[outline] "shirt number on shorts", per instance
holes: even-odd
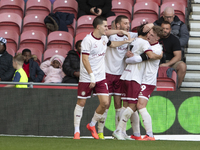
[[[144,91],[146,89],[146,85],[142,85],[141,87],[141,91]]]

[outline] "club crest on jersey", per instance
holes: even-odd
[[[81,94],[83,96],[85,96],[86,92],[85,94],[85,91],[82,91]]]
[[[107,42],[103,41],[103,45],[106,45],[106,43]]]
[[[95,43],[94,48],[97,48],[97,45]]]

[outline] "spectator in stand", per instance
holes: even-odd
[[[78,0],[79,9],[78,14],[78,18],[84,15],[89,15],[102,16],[106,18],[110,16],[115,16],[115,13],[111,11],[112,5],[112,0],[98,0],[100,1],[92,0]]]
[[[164,38],[160,39],[160,42],[163,46],[163,58],[162,58],[160,66],[165,66],[174,68],[176,70],[178,77],[178,87],[179,89],[181,85],[186,73],[186,64],[182,61],[181,60],[181,48],[179,40],[172,34],[171,33],[171,26],[169,22],[165,21],[162,22],[161,27],[163,28],[163,32]]]
[[[171,25],[171,34],[172,34],[178,38],[179,39],[182,52],[182,59],[184,56],[184,48],[187,46],[189,38],[189,33],[187,27],[178,17],[179,16],[176,16],[173,8],[171,7],[167,7],[164,9],[163,16],[156,21],[155,20],[154,25],[159,25],[160,27],[163,21],[168,21]]]
[[[22,54],[16,54],[18,55],[14,56],[13,61],[13,66],[16,70],[14,76],[13,75],[13,80],[11,81],[16,82],[28,82],[28,78],[25,71],[24,71],[22,67],[24,62],[24,58]],[[13,85],[7,85],[4,87],[11,87],[22,88],[26,88],[29,86],[25,85],[16,84],[18,85],[11,84]]]
[[[28,81],[31,82],[42,82],[44,75],[44,73],[40,68],[37,62],[33,60],[37,57],[36,55],[32,55],[30,50],[29,49],[25,49],[22,51],[22,55],[23,55],[25,60],[24,61],[23,68],[26,73],[28,77]]]
[[[80,70],[80,60],[81,44],[82,40],[80,40],[76,42],[75,46],[76,50],[72,50],[68,52],[67,57],[66,57],[62,67],[63,68],[63,72],[67,75],[63,78],[62,83],[77,83],[79,82]]]
[[[5,38],[1,37],[0,38],[0,81],[11,81],[14,74],[15,70],[13,67],[13,59],[12,55],[9,54],[6,50],[6,46],[7,40]]]
[[[55,55],[51,57],[50,60],[47,60],[40,65],[41,70],[42,69],[46,76],[44,79],[45,83],[61,83],[62,81],[63,76],[64,78],[64,74],[62,70],[62,66],[64,59],[64,57],[60,55]]]

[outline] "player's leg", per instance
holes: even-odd
[[[139,113],[140,113],[143,120],[144,128],[145,126],[146,133],[148,136],[153,138],[154,136],[153,137],[152,126],[152,122],[151,117],[146,108],[147,102],[148,102],[147,100],[143,98],[139,98],[138,101],[137,107],[139,111]]]
[[[127,121],[129,120],[133,112],[136,110],[136,104],[132,103],[131,104],[130,102],[129,107],[126,108],[122,114],[121,118],[120,119],[119,123],[116,130],[113,132],[113,136],[119,140],[124,140],[129,139],[124,135],[125,133],[124,134],[124,129],[126,130]],[[134,108],[134,111],[133,110]]]
[[[99,139],[98,135],[96,131],[95,126],[98,120],[99,120],[103,117],[102,116],[104,113],[108,105],[109,97],[108,95],[98,95],[99,101],[100,103],[95,112],[93,117],[91,121],[87,126],[88,130],[90,130],[92,134],[92,135],[95,139]]]
[[[130,121],[131,119],[131,124],[133,132],[133,135],[131,135],[131,138],[137,140],[141,140],[140,125],[140,121],[138,111],[135,111],[131,116]]]
[[[82,117],[83,111],[86,101],[86,99],[91,97],[92,88],[91,90],[89,87],[90,83],[87,83],[79,82],[78,87],[78,98],[77,103],[75,107],[74,114],[74,124],[75,130],[74,135],[74,139],[80,139],[80,122]]]
[[[141,91],[139,96],[138,97],[137,110],[138,108],[139,113],[140,113],[143,120],[143,122],[146,132],[146,136],[142,139],[145,140],[155,140],[154,136],[153,135],[152,126],[152,122],[151,117],[146,108],[149,98],[155,87],[154,85],[148,85],[142,84],[141,87]]]
[[[86,99],[79,99],[78,98],[77,103],[74,110],[74,139],[80,139],[80,122],[82,117],[83,111],[86,101]]]
[[[98,122],[98,133],[99,139],[104,139],[104,134],[103,134],[105,123],[107,116],[108,110],[110,106],[111,101],[111,97],[109,94],[109,100],[108,105],[104,113],[101,118]]]
[[[119,114],[120,116],[121,106],[122,106],[121,95],[114,95],[114,99],[115,113],[115,125],[117,128],[120,119]]]

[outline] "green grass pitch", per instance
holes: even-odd
[[[187,150],[199,150],[200,148],[200,142],[186,141],[163,141],[159,140],[155,141],[122,141],[114,140],[110,139],[104,140],[86,139],[74,140],[71,138],[62,138],[30,137],[20,137],[4,136],[0,136],[0,150],[134,150]]]

